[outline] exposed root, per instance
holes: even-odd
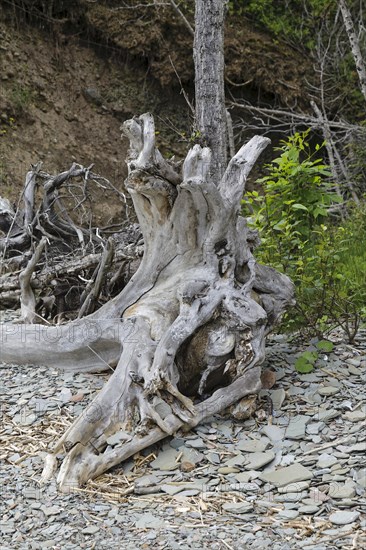
[[[268,268],[256,265],[252,252],[252,244],[256,239],[238,218],[238,211],[248,172],[269,140],[256,136],[234,156],[217,186],[211,177],[213,160],[210,149],[195,145],[187,155],[181,176],[174,165],[163,159],[155,146],[155,130],[152,115],[146,114],[123,125],[131,143],[128,178],[125,184],[131,194],[144,238],[144,256],[138,270],[119,295],[107,303],[96,313],[62,328],[54,343],[41,351],[50,351],[49,363],[67,367],[73,360],[75,368],[96,368],[95,354],[108,366],[113,360],[117,365],[108,382],[83,413],[56,443],[45,467],[44,478],[52,474],[56,455],[65,453],[57,479],[61,490],[66,491],[96,477],[146,447],[181,429],[188,430],[207,418],[234,405],[246,396],[255,394],[261,389],[260,366],[263,360],[265,336],[293,298],[293,288],[289,279]],[[14,357],[16,336],[5,341],[5,357]],[[32,341],[21,360],[38,357]],[[66,342],[66,330],[72,328],[77,338]],[[99,289],[96,277],[94,289]]]

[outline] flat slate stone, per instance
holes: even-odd
[[[230,466],[225,466],[218,468],[217,472],[224,475],[241,472],[240,471],[240,469],[236,467]]]
[[[210,452],[206,454],[206,456],[207,460],[212,464],[220,464],[220,458],[219,454],[211,452]]]
[[[298,512],[301,514],[313,514],[318,512],[319,511],[319,507],[314,505],[304,505],[298,508]]]
[[[90,535],[95,534],[100,530],[99,526],[96,526],[92,525],[83,529],[82,532],[84,534],[88,534]]]
[[[180,450],[183,452],[181,460],[183,462],[189,462],[195,465],[202,461],[204,457],[204,455],[195,449],[184,448]]]
[[[360,366],[361,362],[361,358],[349,358],[345,360],[348,364],[353,366],[356,367]]]
[[[139,515],[139,516],[136,520],[135,527],[139,529],[154,528],[160,528],[164,527],[165,524],[163,520],[157,516],[156,516],[151,513],[144,513],[146,514]]]
[[[334,409],[327,409],[319,408],[318,412],[315,414],[313,418],[314,420],[326,422],[340,415],[340,412]]]
[[[173,412],[170,406],[166,402],[161,399],[156,399],[153,404],[155,410],[159,415],[162,419],[164,419]]]
[[[348,371],[353,375],[358,376],[362,375],[362,370],[352,365],[349,365],[348,367]]]
[[[219,430],[223,435],[229,439],[231,439],[232,435],[232,430],[228,423],[224,422],[218,422],[217,425],[217,430]]]
[[[184,490],[184,486],[169,484],[164,484],[160,486],[161,491],[172,496],[173,496],[179,493]]]
[[[340,388],[332,386],[322,386],[318,388],[318,393],[323,396],[329,396],[337,394],[340,390]]]
[[[296,510],[283,510],[277,514],[277,517],[284,520],[292,520],[297,518],[299,514],[300,513]]]
[[[312,505],[317,505],[321,504],[329,499],[328,495],[321,491],[317,488],[311,488],[309,492],[309,498],[303,499],[303,504]]]
[[[178,454],[177,450],[173,449],[174,448],[170,448],[164,451],[161,451],[156,459],[150,463],[151,467],[156,470],[168,471],[177,469],[180,465],[176,461]]]
[[[206,449],[207,447],[206,443],[204,442],[202,438],[194,438],[196,439],[191,439],[186,441],[186,445],[187,447],[191,447],[195,449]]]
[[[304,393],[304,388],[300,386],[295,386],[293,385],[288,388],[287,393],[288,396],[303,395]]]
[[[269,392],[273,405],[274,409],[278,411],[280,410],[284,401],[286,397],[286,393],[284,389],[280,388],[281,389],[272,390]]]
[[[157,485],[159,483],[159,479],[157,476],[153,475],[145,475],[135,480],[135,486],[138,487],[149,487]]]
[[[185,440],[182,438],[173,438],[169,443],[172,448],[177,449],[185,445]]]
[[[293,483],[287,485],[283,487],[279,487],[278,490],[279,493],[282,494],[299,492],[303,491],[305,489],[309,488],[310,483],[307,481],[301,481]]]
[[[357,443],[347,448],[347,452],[350,453],[358,452],[362,452],[366,453],[366,441],[362,441],[364,442]]]
[[[333,524],[338,525],[346,525],[352,523],[357,520],[360,514],[359,512],[355,511],[339,511],[332,513],[329,517],[329,519]]]
[[[289,424],[286,430],[285,437],[291,439],[295,439],[295,440],[303,438],[305,434],[306,425],[308,424],[311,419],[309,416],[303,415],[297,415],[295,418],[291,419]]]
[[[305,481],[313,478],[313,473],[299,463],[292,464],[294,465],[283,468],[277,470],[273,472],[269,472],[263,473],[259,476],[262,480],[270,483],[278,487],[282,487],[294,482],[301,481]]]
[[[252,480],[253,476],[251,472],[242,472],[235,475],[235,479],[240,483],[248,483]]]
[[[42,506],[41,509],[43,511],[46,516],[58,515],[62,510],[60,507],[56,506]]]
[[[334,456],[327,453],[322,453],[319,457],[317,463],[317,467],[322,469],[324,468],[328,468],[332,466],[338,462],[337,458]]]
[[[25,411],[20,412],[22,413],[17,414],[13,417],[13,421],[18,424],[25,426],[29,426],[33,424],[37,419],[38,417],[36,413]]]
[[[274,425],[267,425],[269,426],[264,426],[261,430],[261,432],[265,434],[273,443],[281,441],[284,439],[285,429]]]
[[[222,508],[224,511],[233,513],[238,514],[242,514],[250,512],[253,510],[253,506],[251,503],[247,502],[231,502],[233,503],[228,502],[223,504]]]
[[[252,453],[257,452],[264,452],[268,446],[269,442],[264,441],[260,440],[251,440],[247,439],[249,440],[241,440],[236,446],[237,449],[241,451]]]
[[[256,452],[249,454],[247,463],[245,466],[245,470],[256,470],[264,466],[270,462],[275,458],[275,453],[272,451],[265,452]]]
[[[5,523],[0,523],[0,528],[1,532],[5,535],[14,533],[16,531],[15,526],[13,523],[9,523],[8,521],[7,523],[3,522]]]
[[[300,380],[303,382],[310,382],[308,383],[318,382],[319,380],[319,374],[315,372],[312,373],[302,374]]]
[[[224,462],[224,466],[229,467],[242,466],[247,460],[246,454],[240,453]]]
[[[313,435],[317,435],[324,427],[326,425],[322,422],[311,422],[313,423],[308,423],[306,427],[306,433]]]
[[[306,491],[297,491],[295,487],[296,487],[296,484],[293,484],[294,490],[294,492],[289,492],[284,494],[280,494],[275,496],[274,499],[275,502],[294,503],[298,503],[308,496]]]
[[[131,440],[131,435],[122,430],[121,430],[107,438],[107,444],[113,446],[118,445],[119,443]]]
[[[356,493],[356,491],[354,485],[350,483],[343,484],[335,483],[330,483],[328,495],[332,498],[337,499],[344,499],[351,498],[355,497]]]
[[[366,419],[366,412],[361,410],[354,410],[356,411],[351,411],[344,414],[344,417],[348,420],[352,422],[358,422]]]
[[[359,486],[365,489],[366,489],[366,472],[364,469],[362,472],[362,470],[358,472],[357,473],[357,477],[356,481]]]

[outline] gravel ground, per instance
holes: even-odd
[[[351,346],[338,342],[331,354],[322,354],[315,371],[301,376],[293,369],[300,348],[282,336],[274,337],[269,343],[265,367],[276,373],[276,383],[272,388],[261,392],[254,417],[244,421],[216,416],[187,434],[181,434],[149,449],[87,485],[83,490],[67,495],[58,493],[55,481],[41,488],[38,483],[47,448],[70,424],[105,382],[106,375],[73,375],[44,367],[0,365],[1,385],[0,390],[1,422],[0,435],[0,519],[0,550],[51,548],[56,550],[91,549],[239,549],[248,548],[282,550],[301,548],[305,550],[358,549],[366,547],[366,430],[365,426],[366,332],[361,332],[355,345]],[[4,320],[8,322],[17,314],[7,313]]]

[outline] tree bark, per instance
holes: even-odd
[[[217,185],[220,181],[227,163],[227,142],[226,119],[224,84],[224,0],[196,0],[195,19],[194,52],[195,78],[195,98],[196,124],[200,137],[200,142],[210,148],[212,153],[211,179]]]
[[[366,102],[366,65],[361,52],[360,42],[356,33],[351,13],[348,7],[346,0],[339,0],[339,5],[342,15],[345,27],[348,37],[350,43],[351,49],[354,59],[362,93]]]

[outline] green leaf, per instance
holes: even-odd
[[[332,351],[334,347],[333,343],[327,340],[320,340],[316,345],[317,348],[321,351],[327,352],[331,352]]]
[[[326,210],[323,208],[318,207],[318,208],[315,209],[313,214],[316,219],[319,215],[323,216],[327,216],[328,214],[327,210]]]
[[[308,362],[313,363],[317,360],[319,356],[317,352],[315,351],[306,351],[302,353],[300,357],[302,357]]]
[[[308,211],[308,208],[305,206],[299,203],[296,203],[292,205],[292,208],[296,210],[301,210]]]
[[[325,169],[321,169],[322,168],[319,165],[318,168],[321,168],[317,172],[326,177],[331,177],[332,175],[332,174],[329,170]]]
[[[285,227],[287,222],[285,219],[283,219],[278,222],[278,223],[273,226],[273,230],[274,229],[278,231],[282,231]]]
[[[314,365],[313,364],[308,362],[303,356],[301,356],[296,360],[295,364],[295,367],[296,371],[302,374],[305,374],[310,372],[314,369]]]

